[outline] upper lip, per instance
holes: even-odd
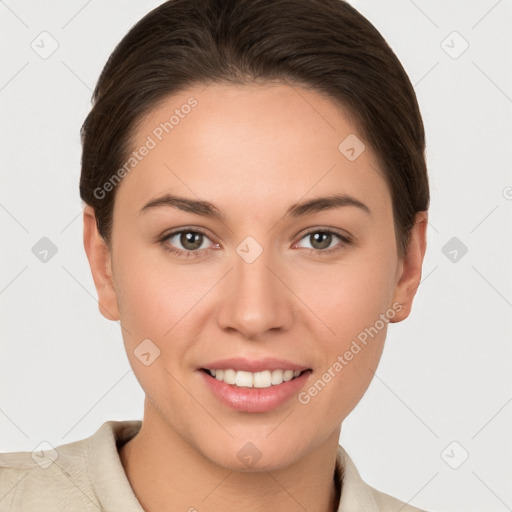
[[[274,358],[265,358],[253,360],[237,357],[235,358],[230,358],[214,361],[203,366],[200,368],[207,369],[233,369],[238,371],[259,372],[267,370],[276,370],[280,369],[284,370],[303,371],[309,369],[307,366],[287,360]]]

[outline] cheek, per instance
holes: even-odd
[[[200,317],[208,303],[206,296],[218,280],[217,271],[209,267],[193,264],[177,264],[169,259],[164,251],[150,251],[146,249],[138,252],[133,250],[116,261],[115,272],[116,289],[123,328],[123,335],[125,346],[130,357],[134,358],[134,352],[143,340],[150,339],[160,350],[158,364],[172,371],[181,365],[188,366],[188,350],[198,338],[198,329],[201,324]],[[132,362],[137,366],[137,360]],[[123,254],[120,249],[118,254]]]
[[[192,282],[183,275],[182,267],[165,263],[165,256],[160,255],[160,261],[153,257],[149,250],[121,252],[121,244],[117,254],[124,254],[115,261],[115,274],[116,290],[123,329],[123,339],[127,355],[135,375],[142,388],[155,406],[165,407],[164,396],[166,401],[171,395],[176,403],[181,403],[180,407],[187,408],[180,387],[172,377],[178,373],[180,365],[186,365],[187,349],[194,339],[193,331],[193,308],[200,296],[199,283]],[[144,361],[144,353],[149,353],[149,357]]]
[[[306,390],[309,396],[304,396],[304,402],[311,400],[313,408],[318,408],[317,415],[322,418],[336,410],[335,419],[344,418],[360,400],[370,383],[381,356],[389,320],[394,317],[395,311],[390,304],[394,287],[395,263],[393,250],[386,251],[384,244],[379,250],[362,253],[356,261],[348,260],[338,266],[320,266],[313,272],[303,273],[310,276],[307,281],[303,281],[303,287],[298,295],[307,298],[307,304],[326,328],[322,328],[323,336],[318,336],[318,346],[322,346],[322,355],[320,367],[312,383],[311,394]]]
[[[165,251],[143,250],[138,251],[132,250],[119,257],[115,263],[116,291],[122,316],[126,322],[140,330],[145,330],[155,335],[161,336],[170,329],[179,318],[183,316],[197,298],[200,288],[200,277],[192,270],[194,265],[184,266],[176,265],[166,259]],[[121,247],[118,254],[123,254]]]
[[[310,310],[324,323],[329,334],[326,338],[332,341],[331,345],[333,349],[342,350],[345,344],[366,328],[371,326],[389,309],[394,287],[395,268],[393,255],[386,255],[384,248],[379,254],[377,250],[374,254],[365,253],[336,265],[319,265],[314,268],[304,269],[301,279],[297,281],[298,293]]]

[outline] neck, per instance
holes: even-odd
[[[322,444],[290,466],[270,471],[242,472],[221,467],[208,459],[177,435],[166,423],[152,415],[145,414],[141,429],[137,435],[120,448],[120,456],[122,464],[135,494],[145,512],[166,512],[181,510],[193,512],[207,509],[211,512],[242,509],[248,512],[292,511],[305,510],[309,512],[337,512],[339,503],[339,490],[334,478],[339,428]]]

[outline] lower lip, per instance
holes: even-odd
[[[250,413],[262,413],[270,411],[282,405],[296,395],[304,385],[311,372],[309,370],[304,372],[299,376],[291,380],[278,385],[273,385],[267,388],[259,388],[239,387],[220,381],[213,377],[203,370],[199,370],[206,384],[213,393],[222,403],[235,410]]]

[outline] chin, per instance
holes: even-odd
[[[301,453],[298,448],[298,443],[289,438],[290,443],[286,444],[276,437],[275,442],[270,442],[262,437],[252,442],[247,440],[247,436],[242,440],[235,441],[230,440],[226,443],[220,443],[212,449],[211,445],[208,450],[201,453],[213,463],[231,471],[244,472],[258,472],[271,471],[283,469],[293,464],[300,457]]]
[[[246,455],[241,461],[236,455],[233,457],[224,457],[220,460],[211,460],[216,464],[228,470],[243,473],[256,473],[280,470],[290,466],[294,461],[295,457],[291,454],[289,456],[281,457],[278,460],[274,455],[271,457],[267,457],[255,458],[251,461]]]

